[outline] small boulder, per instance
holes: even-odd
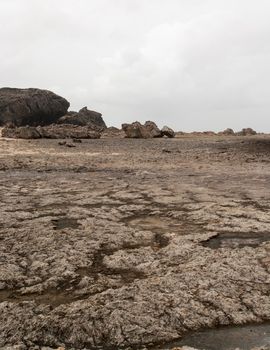
[[[164,136],[165,136],[169,138],[173,138],[175,137],[175,133],[173,129],[169,128],[168,126],[164,126],[161,131],[163,137]]]

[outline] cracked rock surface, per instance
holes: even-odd
[[[196,330],[211,329],[221,326],[267,323],[270,317],[270,139],[264,136],[251,137],[185,137],[173,139],[138,140],[116,139],[85,140],[74,148],[60,148],[56,140],[0,140],[0,349],[35,349],[64,347],[68,349],[89,349],[150,348],[179,339]]]

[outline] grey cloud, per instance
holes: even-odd
[[[264,0],[256,3],[250,0],[227,1],[201,0],[128,0],[0,0],[0,24],[1,59],[0,74],[2,86],[33,86],[51,89],[68,98],[74,110],[86,105],[102,112],[108,124],[117,125],[126,121],[151,119],[161,125],[168,124],[180,130],[196,130],[251,127],[263,131],[270,131],[268,88],[270,73],[269,63],[270,45],[269,2]]]

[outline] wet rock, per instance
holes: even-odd
[[[0,91],[0,125],[5,125],[8,123],[12,123],[17,126],[23,126],[28,125],[33,126],[50,124],[57,121],[61,117],[66,114],[69,107],[69,102],[63,98],[50,91],[37,89],[2,88]]]
[[[147,121],[143,126],[140,122],[135,122],[131,124],[122,124],[122,129],[123,129],[125,133],[127,138],[142,138],[146,139],[147,138],[151,138],[162,137],[162,133],[161,132],[155,123],[151,121]]]
[[[104,131],[107,127],[102,117],[102,114],[98,112],[89,110],[85,107],[78,112],[70,112],[66,115],[60,118],[58,121],[59,124],[69,124],[81,126],[87,126],[92,129],[99,132]]]
[[[82,143],[82,140],[78,139],[73,139],[72,141],[75,143]]]
[[[169,128],[168,126],[164,126],[161,131],[162,135],[163,136],[167,136],[169,138],[174,138],[175,136],[175,131],[174,133],[173,129]]]

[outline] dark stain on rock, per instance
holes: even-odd
[[[270,232],[224,232],[226,233],[221,233],[214,237],[202,243],[203,246],[208,247],[213,249],[224,248],[230,248],[234,249],[248,247],[253,247],[253,248],[257,247],[263,243],[270,240]]]

